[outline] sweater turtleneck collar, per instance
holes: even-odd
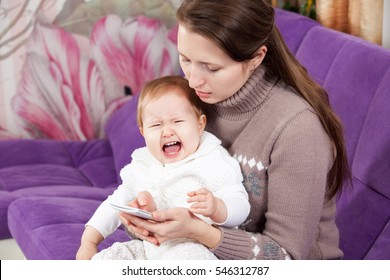
[[[244,118],[249,117],[254,114],[261,104],[265,101],[276,82],[275,78],[274,80],[268,80],[265,76],[265,68],[261,66],[255,70],[245,84],[235,93],[227,99],[213,105],[212,106],[219,116],[230,119],[240,119]]]

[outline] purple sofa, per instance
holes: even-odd
[[[327,29],[307,18],[277,9],[277,23],[290,49],[305,66],[313,77],[328,90],[332,104],[345,125],[348,153],[353,175],[353,186],[346,186],[338,202],[337,222],[340,230],[340,244],[346,259],[390,259],[390,55],[390,51],[357,38]],[[74,259],[85,223],[99,204],[119,184],[118,171],[128,162],[132,150],[145,144],[136,126],[136,96],[113,115],[106,127],[106,138],[87,142],[62,142],[46,140],[0,140],[0,238],[15,238],[27,259]],[[100,245],[102,249],[115,241],[123,241],[129,239],[123,230],[118,230]]]

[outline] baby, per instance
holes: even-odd
[[[180,239],[170,240],[158,246],[148,242],[136,239],[122,243],[116,243],[95,255],[99,243],[121,225],[118,213],[109,203],[127,205],[137,197],[138,193],[148,191],[153,198],[156,210],[183,207],[205,221],[227,227],[235,227],[244,222],[249,213],[250,207],[247,193],[242,183],[243,177],[238,163],[221,145],[221,141],[211,134],[205,131],[206,117],[201,110],[201,103],[186,79],[180,76],[167,76],[151,81],[145,85],[138,101],[138,126],[147,146],[136,150],[132,153],[132,161],[119,172],[123,183],[101,204],[87,224],[81,240],[81,244],[76,259],[148,259],[217,259],[204,245],[188,239]]]

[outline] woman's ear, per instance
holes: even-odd
[[[252,57],[251,63],[253,68],[252,69],[254,70],[261,64],[265,57],[266,56],[267,48],[265,45],[262,45],[258,50],[255,57],[253,59]]]

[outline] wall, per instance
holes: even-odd
[[[28,0],[0,0],[0,139],[5,138],[10,136],[15,137],[23,136],[20,125],[11,105],[12,100],[16,93],[21,77],[21,72],[24,62],[26,48],[22,43],[32,31],[32,24],[31,19],[42,0],[29,1],[26,8],[17,24],[12,27],[10,31],[5,34],[5,30],[16,16],[21,9],[23,5]],[[41,10],[50,21],[53,21],[61,11],[68,9],[70,13],[73,8],[79,4],[84,2],[84,0],[45,0]],[[383,31],[383,46],[390,49],[390,0],[384,0]],[[5,59],[1,59],[10,49],[14,48],[20,44],[22,46],[11,56]],[[27,26],[26,32],[16,40],[9,41],[7,40],[23,31]],[[176,7],[180,4],[181,0],[159,0],[170,2]],[[86,0],[86,2],[99,2],[103,3],[105,0]],[[137,0],[117,0],[116,3],[136,1]],[[145,0],[141,3],[159,2],[155,0]],[[283,0],[278,0],[281,7]]]
[[[30,1],[19,20],[6,34],[4,34],[7,27],[9,27],[22,9],[25,0],[0,0],[0,34],[5,36],[0,36],[0,57],[5,56],[10,50],[15,48],[21,43],[21,47],[8,58],[0,60],[0,140],[1,138],[1,128],[7,129],[10,134],[15,135],[19,135],[20,133],[10,105],[11,101],[17,90],[17,86],[21,75],[21,71],[24,61],[26,48],[22,43],[28,36],[31,32],[32,28],[32,17],[37,10],[40,1]],[[48,0],[41,9],[51,21],[61,9],[65,0]],[[7,40],[24,31],[27,26],[27,30],[17,39],[11,41]]]
[[[124,87],[128,85],[115,80],[114,90],[104,80],[119,78],[111,76],[107,77],[107,73],[102,65],[98,65],[101,61],[92,61],[92,51],[87,47],[92,45],[91,32],[96,23],[108,15],[115,15],[118,19],[118,26],[106,26],[102,28],[103,32],[111,28],[124,29],[132,23],[127,24],[127,19],[142,14],[149,18],[159,19],[163,26],[157,25],[150,21],[140,21],[135,33],[149,30],[161,35],[165,26],[170,31],[175,23],[175,8],[180,4],[181,0],[118,0],[114,1],[100,0],[0,0],[0,139],[20,137],[25,138],[47,136],[38,131],[42,125],[49,127],[57,126],[57,135],[61,135],[61,124],[67,123],[66,131],[72,130],[75,122],[83,129],[82,133],[77,132],[82,140],[85,132],[93,129],[93,133],[88,132],[89,137],[102,137],[101,128],[111,112],[120,105],[125,94]],[[53,69],[61,68],[59,76],[64,74],[68,70],[76,71],[80,78],[84,78],[83,82],[90,83],[90,75],[87,81],[83,75],[87,62],[83,61],[73,66],[64,59],[57,59],[55,68],[50,68],[52,72],[37,71],[40,65],[30,56],[26,56],[27,46],[24,44],[39,20],[32,21],[37,17],[37,11],[44,15],[51,27],[45,30],[48,35],[52,27],[61,28],[65,33],[55,32],[56,36],[61,39],[61,44],[57,45],[58,54],[64,48],[65,44],[76,38],[76,48],[73,53],[80,52],[84,60],[89,59],[97,66],[99,79],[103,81],[103,93],[99,94],[95,87],[91,95],[90,84],[77,91],[70,87],[71,92],[67,96],[57,82]],[[142,76],[150,78],[160,75],[156,71],[176,71],[174,63],[178,58],[177,51],[173,41],[165,32],[167,37],[157,37],[159,41],[142,42],[147,44],[153,52],[146,60],[149,65],[142,65],[142,69],[149,72]],[[168,65],[161,65],[161,69],[156,70],[159,66],[153,66],[165,50],[169,53],[170,61],[163,61]],[[40,57],[45,56],[47,64],[50,59],[41,46],[37,44],[30,48],[30,52],[39,53]],[[35,82],[36,88],[27,83],[26,88],[34,90],[20,90],[22,75],[25,80]],[[130,76],[134,76],[138,83],[142,84],[143,80],[136,76],[140,71],[132,71]],[[54,45],[56,40],[50,40],[53,36],[48,39],[39,38],[35,40],[46,40],[47,45]],[[147,48],[137,53],[139,60],[146,55]],[[108,32],[107,40],[120,35],[116,32]],[[55,85],[50,88],[38,87],[41,80],[45,86],[49,85]],[[90,106],[91,98],[95,98],[97,106]],[[23,97],[19,98],[15,107],[15,96],[20,96],[23,91]],[[88,112],[84,113],[84,103],[88,103]],[[25,61],[33,61],[29,67],[25,67]],[[46,106],[35,106],[39,101]],[[9,56],[6,54],[21,46]],[[44,78],[48,77],[53,79],[53,83]],[[147,40],[149,36],[141,36],[143,40]],[[42,75],[33,75],[29,73],[42,73]],[[98,80],[93,86],[100,86]],[[59,120],[52,120],[60,114]],[[131,44],[131,39],[124,43]],[[28,69],[27,74],[21,71]],[[100,105],[102,99],[105,106]],[[124,61],[129,64],[130,59]],[[88,95],[83,94],[89,90]],[[63,52],[59,56],[67,54]],[[53,110],[44,110],[48,108]]]

